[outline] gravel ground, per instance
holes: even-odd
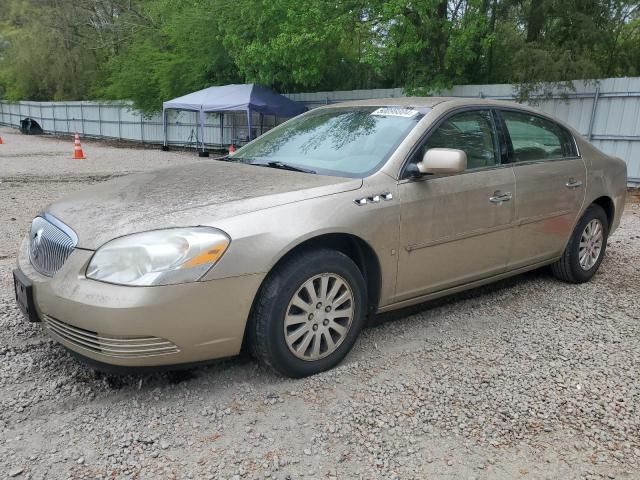
[[[188,372],[119,377],[96,373],[73,359],[64,349],[48,340],[39,326],[25,323],[14,304],[10,275],[18,244],[32,216],[47,202],[113,175],[183,162],[204,161],[191,153],[170,153],[89,145],[85,162],[70,161],[73,143],[45,138],[28,138],[0,128],[5,143],[0,149],[0,476],[20,478],[398,478],[505,479],[528,478],[640,478],[640,295],[640,204],[628,204],[620,229],[610,239],[606,258],[592,283],[577,286],[560,283],[543,270],[372,321],[346,362],[332,371],[299,381],[276,377],[243,357]]]

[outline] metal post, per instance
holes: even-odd
[[[600,94],[600,86],[599,83],[596,87],[592,109],[587,137],[591,141],[593,134],[593,129],[595,121],[597,106]]]
[[[200,115],[200,119],[201,139],[201,147],[203,154],[205,151],[205,138],[204,132],[205,116],[205,112],[201,110]]]
[[[81,126],[82,134],[84,137],[85,132],[84,115],[83,106],[83,102],[80,103],[81,119]]]
[[[168,143],[167,136],[167,110],[163,108],[162,114],[163,128],[163,147],[167,148],[167,141]]]
[[[99,132],[99,136],[102,137],[102,124],[101,107],[101,103],[98,103],[98,120]]]
[[[262,113],[260,113],[260,135],[263,135],[264,131],[264,114]]]
[[[122,105],[118,105],[118,139],[121,140],[122,140],[121,126],[121,113]]]
[[[168,109],[167,109],[163,107],[162,114],[163,139],[162,145],[161,148],[162,151],[167,151],[169,150],[168,143],[168,117],[167,119],[168,113]]]
[[[140,139],[141,143],[144,143],[144,117],[141,111],[140,114]]]
[[[201,150],[198,155],[201,157],[209,157],[209,152],[205,150],[205,136],[204,131],[205,117],[206,113],[202,110],[200,110],[198,115],[200,130]]]
[[[197,152],[199,148],[200,139],[199,141],[199,138],[200,133],[199,124],[199,112],[195,111],[193,112],[196,114],[195,135],[195,147]],[[193,133],[193,129],[192,128],[191,133]],[[190,139],[192,138],[190,135]]]
[[[220,145],[223,146],[224,144],[224,113],[222,112],[219,113],[220,117]]]
[[[202,110],[200,113],[200,147],[202,147],[202,151],[204,152],[204,113]]]
[[[65,112],[67,128],[67,133],[71,133],[70,129],[69,118],[68,105],[69,104],[65,103]]]

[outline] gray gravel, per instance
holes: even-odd
[[[32,216],[47,202],[113,175],[180,162],[203,161],[191,153],[175,153],[106,147],[96,143],[85,149],[90,159],[82,163],[70,161],[71,143],[44,138],[26,138],[0,127],[5,144],[0,148],[0,475],[9,478],[402,478],[503,479],[526,478],[640,478],[640,295],[640,204],[628,204],[621,227],[609,241],[607,256],[594,280],[583,286],[564,285],[543,270],[372,321],[346,362],[333,371],[298,381],[275,377],[244,357],[188,372],[121,377],[98,374],[73,359],[65,350],[47,339],[39,326],[24,322],[13,302],[10,276],[19,242]]]

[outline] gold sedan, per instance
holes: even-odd
[[[326,370],[340,362],[353,346],[368,315],[400,308],[545,266],[564,282],[586,282],[595,274],[605,254],[608,235],[618,227],[625,201],[626,169],[624,162],[601,153],[571,128],[538,111],[510,103],[442,98],[406,98],[345,103],[319,108],[291,120],[260,137],[225,159],[123,177],[91,188],[51,204],[32,222],[30,236],[24,241],[14,275],[17,302],[30,321],[41,321],[47,332],[68,349],[98,367],[179,367],[237,354],[246,342],[258,361],[287,376],[300,377]]]

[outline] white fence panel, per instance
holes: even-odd
[[[618,156],[627,162],[629,178],[634,183],[640,183],[640,77],[605,79],[573,82],[573,90],[552,92],[551,96],[534,97],[533,102],[538,108],[570,124],[602,150],[607,153]],[[85,136],[120,139],[158,144],[163,140],[162,114],[145,117],[126,102],[0,102],[0,124],[19,127],[22,119],[31,118],[37,121],[45,132],[57,134],[80,133]],[[247,118],[244,112],[224,114],[222,129],[220,114],[206,114],[204,130],[204,143],[211,148],[244,142],[249,136]],[[344,101],[405,96],[403,88],[304,93],[286,94],[290,98],[305,104],[310,108]],[[169,111],[167,126],[168,144],[195,147],[202,134],[197,127],[197,116],[195,112]],[[478,97],[513,100],[516,92],[513,85],[500,84],[496,85],[462,85],[436,94],[444,96]],[[252,116],[252,135],[256,136],[285,120],[265,115],[261,122],[259,113]]]

